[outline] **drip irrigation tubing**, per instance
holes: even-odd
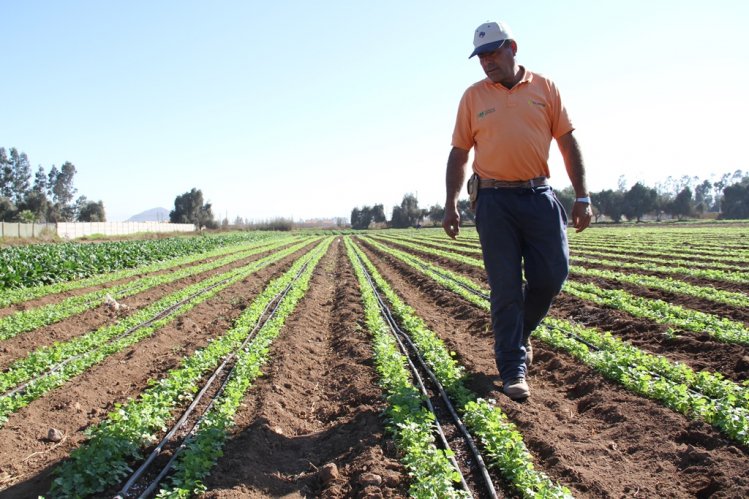
[[[287,286],[273,297],[262,311],[254,327],[247,335],[240,346],[227,356],[221,364],[217,367],[180,418],[172,427],[137,470],[131,476],[115,497],[115,499],[125,499],[131,489],[145,473],[177,432],[184,426],[188,418],[208,391],[210,387],[226,367],[231,364],[231,368],[224,377],[223,382],[197,420],[182,440],[167,463],[161,469],[156,478],[152,480],[137,498],[144,499],[154,493],[159,484],[172,468],[175,460],[187,446],[188,441],[195,433],[206,416],[217,400],[223,393],[235,367],[236,353],[242,350],[254,339],[258,332],[276,313],[280,305],[292,287],[309,265],[309,260],[300,269]]]
[[[442,429],[422,378],[412,360],[412,356],[416,357],[421,367],[427,374],[439,393],[448,410],[453,421],[460,431],[476,462],[476,466],[483,479],[485,488],[489,495],[493,499],[498,497],[484,461],[470,433],[464,425],[442,385],[428,366],[408,334],[400,328],[390,309],[381,296],[369,272],[363,264],[361,257],[357,254],[363,272],[378,302],[381,312],[387,323],[402,352],[407,359],[412,372],[426,401],[428,408],[435,416],[435,423],[442,442],[446,449],[450,448]],[[462,487],[471,494],[463,474],[454,458],[450,456],[451,461],[460,474]],[[404,345],[403,340],[407,342],[410,349]]]
[[[487,300],[491,297],[480,291],[470,287],[448,275],[427,267],[426,265],[416,262],[419,266],[428,271],[436,274],[445,279],[447,279],[477,296]],[[573,340],[585,345],[590,349],[599,352],[603,350],[599,347],[580,337],[568,331],[563,330],[559,328],[550,326],[545,326],[558,332]],[[655,378],[664,380],[675,385],[682,384],[680,381],[672,379],[668,376],[649,370],[644,371]],[[719,404],[720,400],[705,394],[688,386],[687,391],[693,395],[703,397]],[[640,369],[643,367],[632,364],[627,364],[628,367],[634,369]]]
[[[140,329],[147,327],[170,314],[187,303],[221,285],[232,279],[234,274],[218,282],[204,288],[194,293],[182,300],[170,306],[159,312],[149,319],[134,326],[117,336],[94,348],[73,356],[69,357],[45,370],[41,375],[31,379],[0,395],[0,399],[12,396],[19,393],[23,393],[28,386],[46,377],[50,376],[72,362],[85,356],[102,349],[111,344],[133,334]]]

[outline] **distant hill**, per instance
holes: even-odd
[[[160,207],[147,210],[141,213],[135,215],[126,220],[128,222],[169,222],[169,210]]]

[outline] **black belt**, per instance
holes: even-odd
[[[480,179],[479,188],[530,188],[549,185],[547,177],[538,177],[525,181],[511,181],[491,179]]]

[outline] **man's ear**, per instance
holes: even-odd
[[[515,40],[511,40],[510,42],[512,51],[513,51],[513,55],[516,55],[517,53],[517,48],[518,50],[517,44]]]

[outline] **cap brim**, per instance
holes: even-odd
[[[499,41],[488,43],[475,48],[475,49],[469,57],[470,58],[476,55],[480,54],[494,51],[498,49],[507,39],[504,39]]]

